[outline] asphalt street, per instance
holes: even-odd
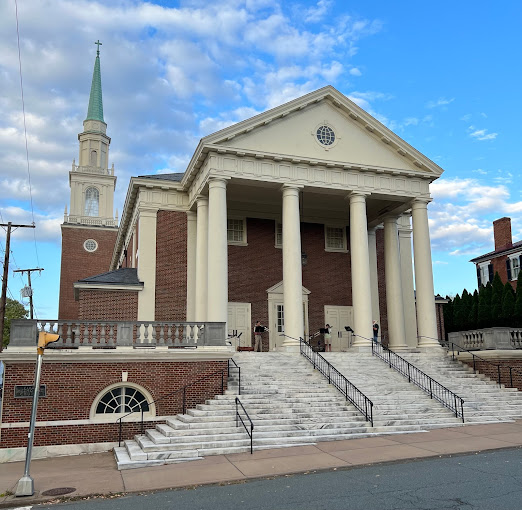
[[[462,509],[485,510],[520,510],[522,506],[522,448],[475,454],[379,465],[359,468],[343,469],[284,476],[241,483],[216,485],[143,494],[133,494],[113,499],[95,499],[55,505],[42,505],[37,508],[61,508],[73,510],[113,510],[126,509],[163,510],[177,508],[185,510],[228,510],[238,508],[242,510],[373,510],[397,510],[402,509],[423,510]]]

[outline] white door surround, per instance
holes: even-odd
[[[277,284],[267,289],[268,299],[268,314],[269,320],[268,324],[269,332],[269,351],[278,350],[282,345],[285,337],[279,335],[284,331],[284,316],[280,318],[281,312],[284,314],[283,303],[284,305],[283,280]],[[309,290],[302,286],[302,296],[304,323],[304,332],[305,338],[309,335],[308,318],[308,300]],[[280,319],[283,318],[283,326]]]
[[[341,351],[343,352],[349,349],[352,341],[351,334],[345,330],[345,326],[349,326],[353,328],[353,306],[348,306],[324,305],[325,317],[325,324],[329,324],[331,327],[332,347],[332,351]]]
[[[252,345],[251,340],[251,303],[246,303],[228,302],[228,320],[227,324],[228,328],[228,335],[241,334],[240,338],[228,338],[232,345],[235,352],[238,346],[245,347],[249,347]]]

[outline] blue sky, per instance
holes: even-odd
[[[114,162],[118,181],[114,205],[121,211],[130,176],[165,171],[183,171],[200,137],[330,83],[446,170],[432,186],[433,203],[429,206],[436,292],[446,295],[476,288],[475,270],[468,259],[493,249],[492,220],[510,215],[514,240],[522,240],[522,200],[519,186],[522,152],[517,127],[522,111],[520,96],[522,85],[519,54],[522,47],[522,2],[440,1],[435,2],[230,0],[166,2],[62,0],[18,0],[18,10],[31,183],[36,230],[20,229],[13,234],[11,268],[45,267],[41,276],[33,275],[37,317],[57,317],[60,258],[60,224],[69,198],[68,175],[73,158],[78,158],[77,136],[85,119],[97,39],[102,40],[101,61],[105,119],[112,139],[110,161]],[[21,101],[14,0],[0,3],[0,30],[3,35],[0,75],[0,208],[3,222],[32,223]],[[20,276],[9,272],[10,294],[17,299],[24,283]],[[0,258],[5,245],[5,234],[0,232]]]

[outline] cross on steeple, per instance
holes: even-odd
[[[98,41],[97,41],[93,44],[96,44],[98,46],[97,51],[97,55],[98,57],[100,53],[99,49],[99,46],[103,44],[99,41],[99,38]]]

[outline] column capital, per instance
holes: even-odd
[[[189,221],[197,221],[197,216],[196,212],[192,211],[187,211],[186,213],[188,222]]]
[[[304,188],[304,185],[289,183],[285,183],[280,187],[280,191],[284,192],[286,190],[292,190],[299,191]]]
[[[226,190],[227,182],[227,181],[231,179],[230,177],[224,176],[211,176],[213,175],[209,176],[208,181],[209,188],[225,188]]]
[[[360,197],[366,199],[367,196],[371,195],[371,192],[364,191],[358,190],[353,190],[355,191],[350,191],[345,197],[346,200],[350,200],[356,197]]]
[[[138,209],[139,209],[139,215],[142,217],[157,217],[157,212],[159,211],[155,208],[140,205]]]
[[[417,209],[426,208],[426,210],[428,205],[433,199],[430,197],[417,197],[412,200],[411,205],[411,209]]]
[[[196,203],[198,207],[202,205],[208,204],[208,196],[204,195],[198,195],[196,198]]]

